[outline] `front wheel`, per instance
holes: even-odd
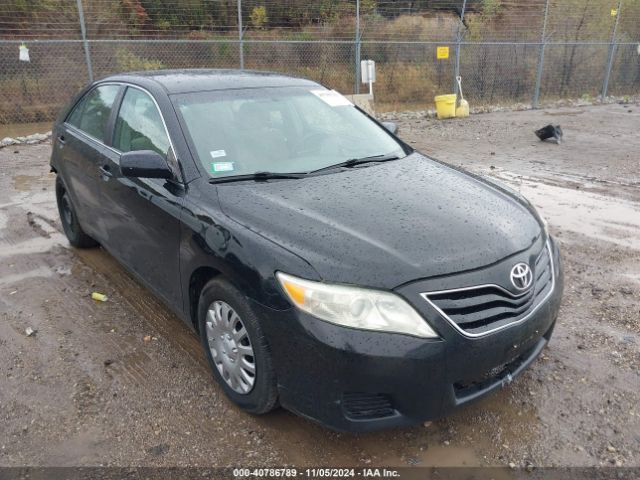
[[[267,342],[258,320],[248,304],[248,298],[227,281],[222,279],[214,279],[205,285],[200,296],[198,311],[199,330],[202,344],[210,366],[216,379],[230,399],[239,406],[250,413],[259,414],[267,413],[277,406],[277,385],[270,352]]]
[[[65,235],[72,246],[79,248],[88,248],[97,246],[98,244],[94,239],[85,233],[80,224],[74,207],[71,200],[69,193],[60,177],[56,177],[56,197],[59,214]]]

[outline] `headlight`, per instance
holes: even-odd
[[[287,295],[293,304],[300,309],[316,317],[331,323],[359,329],[399,333],[426,338],[437,338],[438,336],[422,317],[405,301],[393,293],[346,286],[326,284],[297,278],[277,271],[277,277]]]

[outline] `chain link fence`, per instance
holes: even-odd
[[[4,0],[0,5],[0,124],[47,121],[86,83],[120,71],[172,68],[239,68],[277,71],[311,78],[344,93],[358,93],[360,59],[374,59],[377,66],[377,81],[374,87],[376,110],[414,110],[432,107],[434,95],[456,92],[455,76],[462,75],[464,94],[473,105],[537,104],[567,98],[598,99],[608,95],[629,96],[640,94],[640,2],[636,0],[421,0],[412,1],[362,0]],[[20,46],[27,47],[29,61],[19,60]]]

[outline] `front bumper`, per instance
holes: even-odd
[[[427,303],[413,297],[406,297],[438,331],[441,337],[437,339],[424,339],[403,335],[356,330],[330,324],[295,309],[277,311],[255,304],[256,311],[262,319],[271,348],[279,386],[280,402],[285,408],[337,430],[366,431],[410,425],[444,416],[456,409],[510,383],[537,357],[550,339],[558,312],[563,288],[563,272],[557,250],[554,245],[555,288],[547,300],[525,321],[482,337],[470,338],[464,336]]]

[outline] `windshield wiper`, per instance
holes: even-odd
[[[214,184],[235,182],[242,181],[265,181],[273,179],[297,179],[302,178],[308,175],[343,167],[351,167],[359,164],[370,163],[379,163],[387,161],[396,160],[400,158],[397,154],[383,154],[371,156],[351,159],[332,165],[308,172],[294,173],[296,172],[286,173],[280,173],[264,171],[251,174],[228,176],[209,179],[209,183]]]
[[[382,155],[377,155],[358,158],[349,159],[345,161],[325,167],[315,170],[309,173],[316,173],[334,169],[346,167],[350,167],[361,164],[368,163],[379,163],[388,161],[397,160],[401,157],[395,154],[380,154]]]
[[[209,179],[209,183],[213,184],[234,182],[241,181],[265,181],[273,179],[297,179],[305,177],[307,173],[284,173],[268,172],[256,172],[252,174],[229,176]]]

